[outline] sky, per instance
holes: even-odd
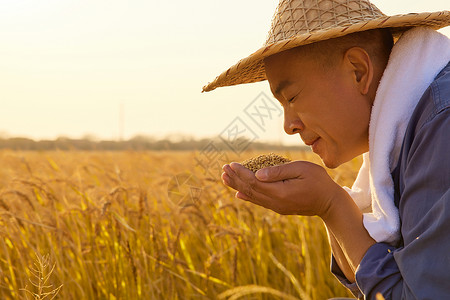
[[[188,136],[200,138],[219,136],[238,120],[245,123],[261,141],[274,141],[286,144],[302,143],[298,136],[287,136],[282,129],[282,117],[279,113],[263,128],[249,119],[247,107],[262,97],[268,101],[275,101],[266,82],[223,88],[207,93],[201,93],[201,87],[225,70],[263,45],[278,1],[260,0],[193,0],[189,1],[117,0],[76,1],[72,0],[1,0],[0,9],[0,136],[19,136],[37,139],[53,139],[61,136],[75,138],[90,136],[100,139],[127,139],[139,135],[153,136],[158,138]],[[446,10],[450,9],[447,0],[412,1],[408,0],[373,0],[374,4],[388,15],[407,13]],[[440,31],[450,37],[450,27]]]

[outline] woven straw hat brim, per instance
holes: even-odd
[[[274,54],[300,46],[346,35],[352,33],[380,28],[391,28],[394,36],[398,36],[402,32],[413,27],[424,26],[432,28],[436,30],[450,25],[450,10],[430,13],[415,13],[382,17],[367,21],[346,26],[338,27],[326,30],[318,30],[314,32],[298,35],[266,46],[259,49],[247,57],[241,60],[227,70],[222,73],[211,82],[204,86],[202,92],[208,92],[220,87],[263,81],[267,79],[265,73],[263,59]]]

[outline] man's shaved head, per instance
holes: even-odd
[[[316,62],[325,69],[336,66],[335,65],[348,49],[355,47],[363,48],[370,56],[374,64],[384,69],[387,64],[393,45],[393,37],[389,29],[375,29],[371,30],[354,33],[340,37],[314,43],[294,48],[286,51],[292,51],[296,52],[301,56],[306,56]]]

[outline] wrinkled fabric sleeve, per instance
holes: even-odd
[[[339,266],[333,255],[332,254],[331,263],[331,271],[335,277],[339,280],[342,285],[349,289],[352,294],[359,299],[363,299],[363,295],[358,287],[356,282],[352,283],[347,279],[342,271]]]
[[[400,214],[402,218],[402,225],[401,229],[404,242],[404,247],[395,248],[387,244],[378,243],[369,248],[356,271],[356,284],[367,299],[375,299],[377,293],[381,293],[385,299],[450,299],[450,155],[450,107],[439,113],[422,127],[416,134],[408,156],[408,161],[404,174],[404,190],[400,199]]]

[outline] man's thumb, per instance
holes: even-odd
[[[273,182],[278,181],[294,178],[298,176],[299,170],[295,170],[294,166],[296,165],[291,163],[290,163],[282,165],[269,167],[268,167],[258,170],[255,174],[256,178],[261,181],[269,182]]]

